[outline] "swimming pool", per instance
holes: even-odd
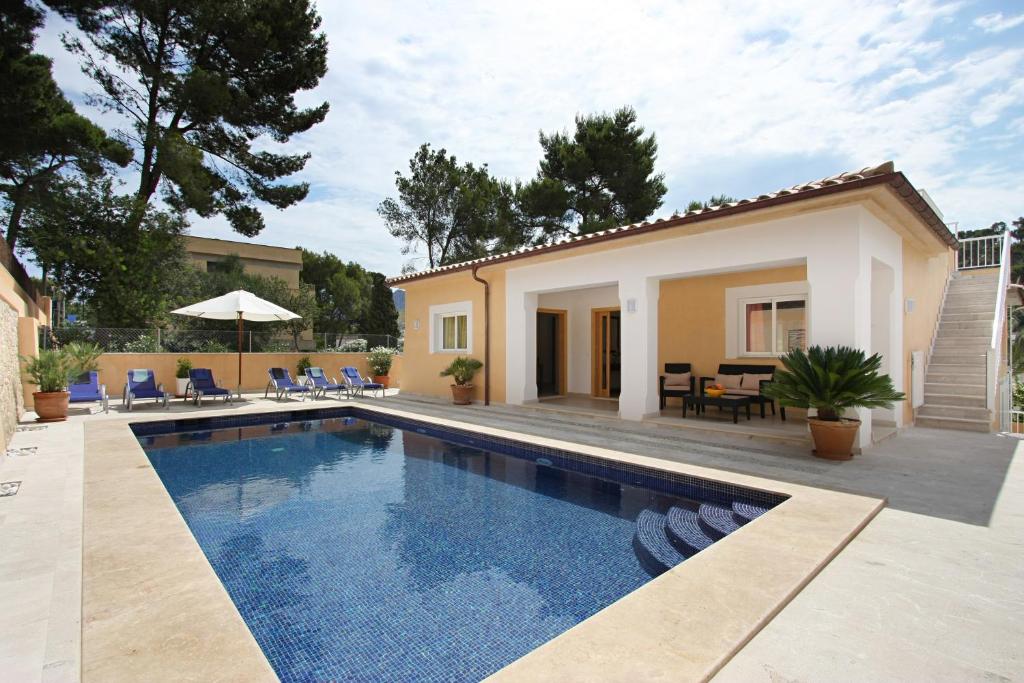
[[[165,486],[274,669],[283,680],[479,680],[641,586],[653,576],[780,502],[784,496],[505,440],[484,438],[473,432],[396,419],[351,408],[137,424],[132,427]]]

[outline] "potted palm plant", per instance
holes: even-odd
[[[69,400],[68,385],[81,374],[98,369],[97,361],[102,352],[99,348],[91,344],[69,344],[61,349],[42,349],[36,357],[22,357],[30,383],[37,385],[40,391],[33,392],[33,402],[38,422],[62,421],[67,419]]]
[[[176,376],[176,396],[181,397],[185,397],[189,381],[189,372],[193,367],[192,362],[187,357],[181,357],[177,359]]]
[[[453,397],[453,403],[457,405],[469,405],[472,401],[473,386],[471,382],[476,373],[483,367],[483,363],[474,358],[459,356],[452,361],[449,366],[439,373],[442,377],[451,376],[454,382],[451,386]]]
[[[817,416],[808,418],[817,457],[838,460],[849,459],[860,423],[859,419],[843,418],[843,410],[850,408],[891,408],[894,402],[905,400],[904,394],[895,390],[890,376],[878,373],[883,359],[877,353],[867,358],[864,351],[845,346],[827,347],[813,346],[805,352],[799,348],[781,357],[784,369],[775,372],[773,381],[765,387],[764,394],[778,400],[782,406],[816,410]]]

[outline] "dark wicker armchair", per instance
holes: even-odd
[[[666,405],[666,398],[671,397],[682,398],[687,395],[692,395],[695,390],[695,378],[692,373],[690,363],[666,363],[663,371],[667,374],[674,374],[691,373],[688,386],[670,385],[666,385],[666,378],[665,374],[659,375],[659,399],[660,409],[664,409]]]

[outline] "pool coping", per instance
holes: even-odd
[[[357,400],[308,408],[357,407],[365,411],[471,431],[484,435],[778,493],[790,497],[773,510],[493,674],[488,680],[705,680],[711,677],[769,621],[884,507],[882,500],[605,449],[393,409],[380,402]],[[150,412],[86,423],[83,545],[82,680],[153,679],[172,673],[180,679],[277,680],[273,670],[184,521],[131,430],[131,423],[301,410],[308,405],[292,402],[180,413]]]

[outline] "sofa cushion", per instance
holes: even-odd
[[[690,383],[691,373],[687,372],[688,373],[664,373],[665,380],[664,384],[666,388],[681,388],[690,389]]]
[[[737,389],[732,389],[728,390],[728,394],[733,395],[758,396],[760,392],[758,390],[739,388]]]
[[[715,376],[715,384],[723,386],[727,389],[737,389],[741,387],[742,375],[719,374]]]
[[[773,379],[773,375],[769,374],[757,374],[743,373],[740,388],[749,389],[760,390],[760,381],[770,381]]]

